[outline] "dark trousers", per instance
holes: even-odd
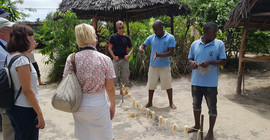
[[[29,108],[17,106],[15,106],[11,109],[6,111],[13,127],[15,132],[15,140],[38,140],[39,131],[40,130],[36,128],[37,123],[38,125],[37,115],[34,110],[33,108]]]

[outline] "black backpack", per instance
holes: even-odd
[[[15,92],[13,83],[12,78],[10,74],[10,69],[14,61],[18,59],[18,58],[23,55],[15,55],[10,61],[8,67],[7,64],[7,56],[6,58],[4,67],[1,69],[0,70],[0,108],[5,109],[11,109],[13,106],[18,97],[19,96],[22,89],[22,87],[20,87],[20,88],[17,95],[15,99],[14,98]]]

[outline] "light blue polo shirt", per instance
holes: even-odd
[[[214,61],[224,59],[226,59],[226,56],[224,43],[220,40],[216,39],[205,45],[202,41],[203,36],[201,39],[193,42],[191,46],[188,58],[197,62],[200,64],[204,61]],[[202,66],[197,69],[192,70],[191,83],[191,85],[206,87],[217,87],[218,84],[219,68],[218,66],[209,65],[205,70]]]
[[[168,48],[171,47],[175,47],[175,40],[174,36],[165,31],[165,34],[160,38],[158,37],[154,34],[148,37],[144,43],[146,46],[150,46],[151,44],[151,51],[150,62],[150,66],[157,67],[163,67],[170,66],[170,62],[169,57],[156,57],[155,61],[153,61],[153,58],[156,51],[157,51],[158,54],[168,52]]]

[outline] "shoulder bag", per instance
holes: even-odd
[[[53,95],[51,103],[54,108],[65,112],[73,112],[77,111],[82,101],[82,94],[81,87],[78,81],[76,74],[75,55],[75,53],[73,53],[71,57],[72,60],[71,61],[73,66],[73,70],[70,70],[67,75],[67,76],[63,78]]]

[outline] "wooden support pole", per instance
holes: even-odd
[[[244,69],[243,60],[245,52],[246,40],[248,29],[248,22],[250,21],[246,20],[245,19],[245,23],[244,25],[242,37],[240,49],[239,54],[239,59],[238,74],[237,84],[237,88],[236,90],[237,94],[241,94],[241,88],[243,76]]]
[[[201,118],[201,125],[200,132],[201,130],[200,134],[201,136],[201,140],[205,139],[203,137],[203,133],[204,119],[204,115],[202,113]]]
[[[113,22],[114,32],[115,34],[117,32],[116,23],[117,22],[116,19],[118,18],[114,18]]]
[[[174,18],[173,14],[169,17],[171,17],[171,34],[174,35]]]
[[[129,24],[129,17],[127,12],[126,14],[126,19],[127,31],[128,37],[130,35]]]

